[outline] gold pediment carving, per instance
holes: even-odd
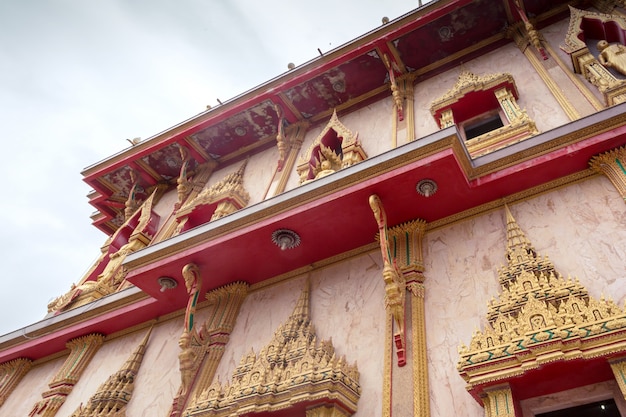
[[[215,184],[209,187],[205,186],[195,197],[187,201],[177,212],[177,220],[181,229],[185,228],[194,227],[200,224],[219,219],[244,207],[249,203],[250,197],[243,184],[245,170],[249,159],[246,159],[237,171],[231,173]]]
[[[500,73],[481,75],[477,75],[464,70],[459,76],[454,86],[442,96],[432,102],[430,110],[439,125],[443,129],[457,124],[464,139],[464,143],[471,157],[475,158],[532,137],[538,133],[535,123],[517,103],[518,93],[515,81],[510,73]],[[488,129],[485,133],[472,137],[466,134],[466,129],[473,125],[480,124],[482,120],[486,120],[495,117],[500,127]]]
[[[328,175],[339,170],[353,165],[361,161],[365,160],[367,156],[358,139],[358,132],[354,133],[341,123],[335,110],[326,126],[313,142],[304,155],[300,157],[298,165],[296,169],[300,179],[300,184]]]
[[[468,94],[472,92],[481,91],[487,91],[494,90],[503,86],[515,86],[514,80],[511,74],[507,73],[499,73],[480,75],[475,74],[468,71],[462,71],[459,76],[454,86],[439,98],[433,101],[431,105],[431,112],[434,116],[441,110],[449,107],[453,104],[458,102]],[[517,96],[517,91],[514,92]]]
[[[302,293],[292,314],[286,322],[279,326],[272,339],[257,355],[252,350],[242,357],[239,364],[233,373],[231,381],[223,386],[218,380],[191,400],[184,413],[185,416],[227,416],[261,412],[272,412],[288,408],[313,407],[325,404],[333,403],[348,416],[355,412],[360,394],[358,366],[348,364],[344,357],[338,357],[331,341],[318,342],[314,327],[309,318],[309,291],[308,286]]]
[[[540,257],[518,226],[507,207],[507,235],[508,239],[506,255],[508,265],[498,271],[501,293],[488,304],[486,329],[474,332],[469,346],[460,346],[459,374],[468,382],[470,388],[496,381],[503,381],[520,375],[545,363],[577,359],[604,357],[626,351],[623,341],[626,336],[626,310],[619,308],[611,299],[594,299],[577,279],[565,278],[556,271],[551,261],[546,257]]]

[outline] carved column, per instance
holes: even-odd
[[[389,228],[387,226],[387,219],[381,200],[373,194],[370,198],[370,204],[379,227],[379,237],[384,265],[383,276],[386,286],[386,304],[389,316],[393,317],[393,321],[388,316],[387,329],[391,330],[392,324],[396,325],[395,339],[398,357],[398,367],[402,366],[406,363],[405,350],[406,346],[410,346],[411,362],[409,367],[412,371],[413,417],[430,417],[430,406],[424,299],[425,293],[422,242],[426,227],[426,222],[420,219]],[[391,353],[390,347],[386,345],[385,370],[383,385],[383,416],[390,416],[392,408],[391,399],[394,395],[409,396],[411,394],[403,391],[403,385],[395,389],[392,385],[392,367],[390,359]],[[410,321],[411,325],[411,344],[406,343],[404,331],[404,315],[406,290],[412,295],[410,299],[411,311]],[[396,304],[390,303],[390,289],[394,290],[400,286],[402,298]],[[392,281],[388,276],[395,277]]]
[[[104,341],[104,336],[100,334],[89,334],[69,341],[66,346],[71,351],[61,368],[56,374],[48,385],[50,389],[42,394],[43,398],[33,408],[29,415],[31,417],[35,416],[50,417],[54,416],[63,404],[87,366],[97,351]]]
[[[411,74],[407,75],[404,75],[398,79],[398,87],[405,104],[404,114],[406,123],[407,141],[408,142],[416,140],[415,125],[414,102],[414,88],[415,76]]]
[[[194,393],[200,393],[209,387],[212,382],[214,375],[225,349],[225,346],[229,340],[229,336],[233,329],[238,315],[240,307],[247,295],[248,283],[237,282],[217,289],[207,293],[207,298],[213,305],[212,314],[203,326],[202,334],[208,337],[208,342],[207,353],[202,364],[199,377],[194,388]]]
[[[626,201],[626,147],[620,147],[596,156],[591,159],[589,164],[592,169],[597,172],[606,175],[613,184],[624,200]]]
[[[285,145],[288,155],[283,166],[281,175],[273,195],[280,194],[284,192],[289,177],[293,170],[305,136],[305,134],[309,126],[309,122],[299,122],[288,126],[285,130],[286,139],[284,140],[288,143]]]
[[[425,304],[424,267],[422,245],[423,238],[426,228],[426,222],[422,220],[415,220],[390,229],[390,237],[393,242],[393,248],[394,258],[407,283],[407,288],[412,296],[411,301],[412,354],[413,384],[413,417],[430,417],[430,406],[425,318]]]
[[[31,367],[32,361],[26,358],[19,358],[0,364],[0,408],[2,406],[8,397]]]
[[[485,392],[485,397],[483,397],[485,417],[516,417],[512,393],[510,386],[506,385],[500,386]]]
[[[529,22],[525,24],[520,23],[510,28],[508,34],[514,41],[519,48],[558,102],[570,120],[576,120],[581,117],[579,112],[565,96],[558,84],[551,76],[543,62],[538,57],[536,51],[543,51],[543,37]],[[548,59],[548,56],[543,52],[545,56],[543,60]],[[528,48],[532,44],[536,48]]]
[[[621,358],[613,361],[610,361],[610,365],[621,392],[626,400],[626,358]]]
[[[207,293],[207,298],[211,304],[211,314],[200,330],[198,335],[192,326],[191,333],[189,352],[193,352],[193,356],[185,366],[191,375],[191,380],[188,387],[182,387],[174,401],[170,416],[180,416],[188,403],[190,408],[196,403],[199,395],[209,388],[213,380],[214,374],[221,359],[238,315],[240,306],[247,295],[248,283],[236,282]]]

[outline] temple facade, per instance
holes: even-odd
[[[288,416],[327,417],[484,416],[489,417],[626,416],[626,116],[626,3],[622,0],[557,1],[521,0],[436,0],[307,63],[85,169],[84,180],[94,189],[87,197],[96,210],[92,224],[107,234],[98,259],[77,284],[52,301],[44,320],[0,337],[0,416],[128,417]]]

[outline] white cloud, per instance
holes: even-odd
[[[82,169],[127,147],[126,138],[151,136],[204,110],[207,104],[215,105],[217,97],[224,101],[286,71],[288,62],[301,64],[318,56],[317,47],[326,52],[380,25],[382,15],[394,18],[418,6],[416,2],[401,0],[388,4],[375,0],[295,2],[243,0],[224,1],[188,0],[148,0],[87,2],[80,0],[61,0],[54,2],[35,0],[20,2],[0,2],[0,108],[2,112],[2,162],[0,170],[4,186],[0,209],[4,225],[0,237],[3,289],[0,293],[0,335],[41,319],[45,314],[48,301],[68,290],[72,282],[77,282],[98,255],[105,236],[91,225],[89,216],[93,210],[85,196],[89,189],[79,178]]]

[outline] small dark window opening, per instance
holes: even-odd
[[[607,400],[601,401],[551,412],[539,414],[535,417],[621,417],[617,407],[613,399],[609,399]]]
[[[486,118],[482,118],[475,122],[467,124],[464,129],[465,131],[466,141],[474,138],[496,129],[503,127],[504,125],[498,113],[490,115]]]

